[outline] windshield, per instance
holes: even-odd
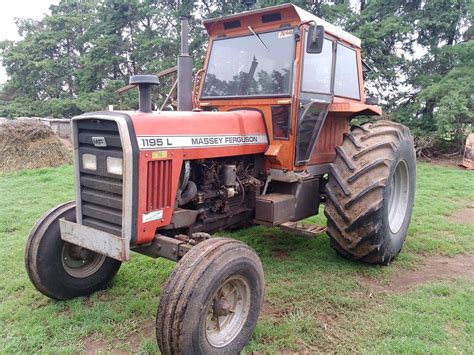
[[[284,30],[259,34],[262,44],[257,36],[253,35],[219,40],[214,41],[212,47],[202,91],[201,97],[257,96],[290,95],[291,75],[294,57],[294,42],[293,29]]]

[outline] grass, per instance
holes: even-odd
[[[326,234],[314,239],[293,236],[274,228],[256,227],[227,234],[250,244],[259,254],[264,265],[267,285],[265,311],[246,350],[273,353],[286,349],[320,352],[405,353],[473,353],[474,325],[474,287],[472,282],[461,278],[423,284],[403,293],[374,292],[361,278],[368,277],[377,281],[385,281],[401,270],[415,268],[431,255],[473,254],[474,250],[474,229],[472,224],[457,224],[449,218],[457,209],[474,202],[474,180],[472,172],[419,163],[415,211],[403,252],[390,267],[375,267],[347,261],[340,257],[330,248]],[[167,260],[154,260],[134,254],[132,261],[123,265],[110,288],[90,296],[64,302],[51,301],[35,290],[29,281],[23,265],[23,248],[30,228],[44,212],[62,202],[73,199],[73,170],[71,166],[0,174],[0,314],[0,353],[73,353],[96,346],[106,351],[153,353],[158,351],[154,339],[153,325],[161,287],[175,266]],[[309,220],[324,224],[324,218],[320,215]]]

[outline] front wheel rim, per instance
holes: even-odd
[[[250,308],[250,287],[247,281],[242,276],[233,276],[225,281],[219,289],[215,293],[207,310],[207,314],[205,324],[205,331],[208,342],[213,346],[217,348],[225,347],[235,339],[242,329],[247,319]]]
[[[404,159],[398,162],[391,180],[391,187],[388,217],[390,230],[393,234],[397,233],[401,228],[406,216],[408,207],[409,191],[409,176],[407,163]]]
[[[62,249],[61,258],[63,267],[67,274],[76,278],[85,278],[94,274],[101,268],[105,261],[106,256],[69,243],[65,242]]]

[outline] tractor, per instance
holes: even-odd
[[[188,52],[188,21],[182,20],[181,53],[178,58],[177,91],[177,111],[153,110],[152,87],[160,83],[155,75],[138,75],[130,77],[130,84],[139,88],[139,109],[135,111],[114,111],[86,113],[72,119],[75,178],[75,201],[62,204],[46,213],[34,226],[27,241],[25,255],[27,272],[34,286],[45,295],[58,301],[87,295],[106,287],[133,251],[155,258],[162,257],[178,263],[162,291],[156,319],[156,335],[159,348],[163,354],[237,354],[247,344],[256,325],[264,297],[264,273],[258,255],[244,243],[226,237],[210,237],[215,232],[258,225],[281,228],[291,233],[312,237],[326,231],[332,248],[345,258],[373,264],[388,264],[400,253],[410,221],[414,202],[416,162],[412,135],[405,126],[390,121],[372,119],[363,124],[350,124],[355,117],[381,116],[382,112],[373,98],[366,98],[363,81],[366,66],[361,59],[361,40],[290,3],[204,21],[209,40],[204,66],[193,78],[192,59]],[[327,227],[308,225],[303,220],[318,213],[320,205],[324,205]]]

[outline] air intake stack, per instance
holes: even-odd
[[[158,76],[154,75],[135,75],[130,78],[129,85],[138,85],[139,89],[139,111],[148,113],[152,111],[152,104],[151,100],[152,86],[155,85],[159,85],[159,80]]]

